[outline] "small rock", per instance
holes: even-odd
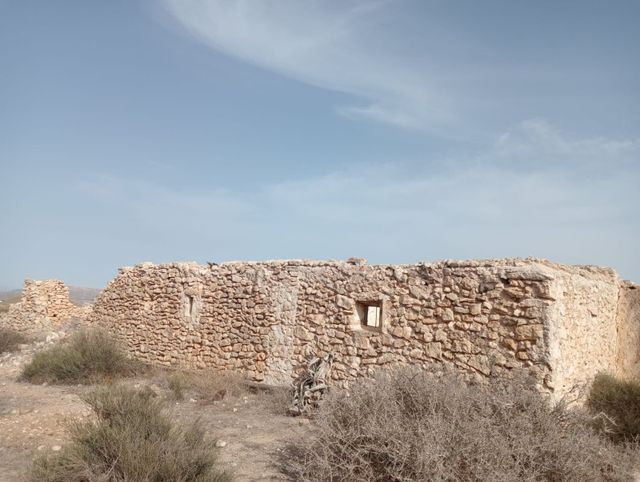
[[[218,440],[217,442],[216,440],[215,446],[221,448],[226,446],[227,444],[227,442],[226,441]]]
[[[59,445],[55,445],[51,447],[51,450],[55,452],[59,451],[61,450],[61,446]]]

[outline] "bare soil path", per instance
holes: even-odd
[[[0,355],[0,482],[13,482],[22,480],[33,457],[43,453],[53,453],[69,441],[65,428],[69,420],[92,416],[91,409],[81,400],[80,395],[89,388],[82,386],[60,386],[34,385],[16,381],[22,367],[37,349],[43,348],[44,343],[24,346],[22,352]],[[278,470],[276,463],[278,454],[288,442],[307,433],[310,427],[306,420],[287,416],[275,412],[273,406],[263,394],[258,393],[205,404],[189,398],[179,402],[169,401],[170,410],[176,421],[198,419],[210,437],[218,440],[222,465],[234,473],[238,482],[288,480]],[[150,385],[162,397],[170,398],[170,392],[151,379],[140,379],[129,383]]]

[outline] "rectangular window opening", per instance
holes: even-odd
[[[361,326],[365,328],[376,330],[381,330],[382,326],[382,301],[369,301],[367,302],[356,302],[356,310]]]

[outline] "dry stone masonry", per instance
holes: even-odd
[[[156,265],[146,263],[122,269],[97,299],[89,320],[114,332],[139,359],[166,365],[243,371],[256,381],[274,384],[288,384],[305,369],[310,356],[334,354],[332,377],[335,384],[344,385],[356,377],[372,375],[377,368],[413,365],[431,369],[453,368],[480,379],[491,376],[509,377],[521,369],[527,371],[541,389],[560,395],[604,369],[627,377],[640,375],[640,299],[636,285],[622,282],[613,270],[605,268],[566,266],[535,259],[511,259],[480,261],[446,261],[408,265],[367,265],[364,259],[355,258],[345,262],[280,261],[270,262],[236,262],[204,266],[192,263]]]
[[[2,324],[13,328],[25,334],[36,335],[56,328],[70,319],[86,317],[89,310],[80,308],[71,303],[68,289],[62,281],[56,280],[47,280],[41,281],[25,280],[21,300],[17,303],[10,305],[8,312],[2,319]]]

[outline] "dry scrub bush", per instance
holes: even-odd
[[[232,480],[230,475],[219,470],[217,464],[215,442],[205,438],[197,420],[187,427],[175,426],[163,409],[161,401],[150,391],[142,391],[116,385],[104,387],[88,394],[85,399],[96,413],[96,421],[75,422],[70,428],[71,442],[55,455],[36,458],[29,474],[29,481],[56,482],[228,482]]]
[[[382,375],[373,381],[360,381],[349,392],[334,392],[324,402],[317,415],[317,427],[312,436],[290,445],[282,461],[283,471],[297,481],[488,481],[630,481],[632,455],[591,431],[582,418],[559,405],[551,407],[539,393],[521,383],[492,382],[486,385],[466,385],[450,374],[439,378],[420,372],[403,370]]]
[[[116,377],[133,375],[143,370],[143,365],[138,361],[128,358],[118,344],[106,334],[98,330],[82,330],[61,341],[50,348],[35,354],[31,362],[24,367],[21,378],[33,383],[94,383],[100,381],[111,380]]]
[[[19,345],[23,344],[28,342],[28,339],[23,335],[14,329],[7,327],[2,327],[0,330],[0,354],[17,350]]]
[[[638,442],[640,438],[640,382],[633,380],[625,381],[616,379],[614,376],[606,374],[598,374],[591,385],[586,405],[595,416],[594,421],[596,428],[606,434],[613,440],[617,442]]]

